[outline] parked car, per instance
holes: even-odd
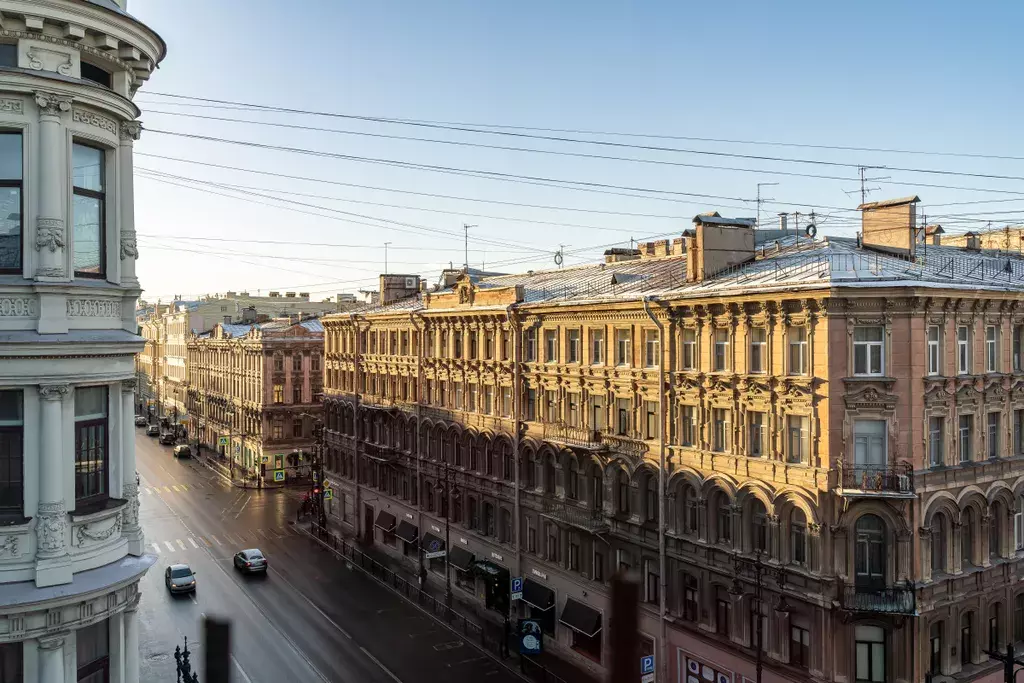
[[[187,564],[174,564],[167,567],[165,571],[165,585],[171,593],[183,593],[195,591],[196,586],[195,573]]]
[[[138,427],[144,427],[148,425],[148,420],[146,416],[142,415],[137,415],[135,418],[135,425]]]
[[[160,429],[158,425],[149,425],[146,430],[146,435],[152,437],[156,437],[160,435]]]
[[[176,440],[176,435],[170,431],[166,431],[160,434],[159,441],[160,443],[166,445],[173,445]]]
[[[234,557],[234,564],[235,568],[246,573],[266,572],[268,568],[268,561],[259,549],[248,549],[239,552]]]
[[[174,448],[173,453],[174,458],[191,458],[192,456],[191,447],[186,444],[179,444]]]

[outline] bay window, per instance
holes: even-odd
[[[22,392],[17,390],[0,391],[0,516],[21,517],[23,509],[23,467],[24,463],[23,444],[24,425],[23,420],[23,401]]]
[[[75,496],[78,503],[109,497],[108,479],[109,465],[108,438],[108,388],[105,386],[77,387],[74,394],[75,430]]]
[[[22,137],[20,133],[4,132],[0,134],[0,272],[20,273],[22,266],[22,194],[23,162]]]
[[[106,261],[105,232],[106,213],[105,208],[105,154],[103,150],[75,142],[72,149],[73,183],[73,238],[74,270],[76,276],[102,278],[105,274]]]

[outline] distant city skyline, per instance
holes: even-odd
[[[1024,202],[1017,178],[1024,158],[1016,113],[1024,95],[1005,84],[1019,81],[1013,31],[1024,11],[1006,2],[984,14],[950,3],[905,7],[871,2],[852,11],[811,3],[706,5],[583,3],[485,5],[460,1],[427,6],[403,0],[383,5],[348,2],[309,2],[287,14],[270,2],[131,0],[129,11],[157,29],[173,48],[138,99],[147,129],[136,148],[139,271],[146,301],[230,290],[309,290],[315,299],[372,286],[384,266],[384,241],[391,270],[434,276],[441,267],[464,262],[463,224],[470,224],[470,264],[505,271],[553,267],[556,250],[564,249],[566,266],[592,259],[606,246],[628,246],[629,240],[681,232],[697,212],[716,209],[733,216],[757,216],[757,183],[779,183],[762,187],[761,220],[775,222],[777,212],[815,211],[820,235],[853,235],[860,194],[858,165],[866,166],[871,199],[919,194],[922,211],[952,231],[1017,222]],[[660,134],[687,138],[601,137],[614,142],[698,151],[702,154],[578,144],[332,117],[251,111],[211,102],[199,108],[157,92],[304,110],[431,121]],[[315,150],[324,153],[595,184],[572,191],[543,180],[505,180],[227,144],[159,131]],[[727,143],[722,140],[771,141],[817,145],[998,155],[1000,159]],[[365,133],[670,162],[642,163],[373,137]],[[174,113],[334,129],[346,134],[185,117]],[[716,155],[707,152],[834,162],[835,166]],[[982,177],[909,172],[898,168],[975,173]],[[580,133],[517,131],[554,137],[587,137]],[[184,188],[184,178],[202,181],[204,192]],[[265,173],[320,179],[316,184]],[[205,164],[263,171],[262,176]],[[270,201],[271,189],[291,204]],[[370,217],[399,222],[389,229]],[[222,185],[245,186],[246,196]],[[660,189],[658,195],[624,188]]]

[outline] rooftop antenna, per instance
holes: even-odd
[[[774,198],[768,198],[762,199],[761,194],[761,188],[767,186],[776,186],[780,184],[776,182],[769,182],[765,183],[757,183],[757,212],[756,227],[760,230],[760,224],[761,206],[764,201],[774,201]]]
[[[463,225],[464,231],[464,241],[465,257],[464,268],[468,274],[469,269],[468,254],[468,232],[470,228],[475,228],[480,226],[476,225],[465,224]]]
[[[858,169],[860,181],[860,205],[866,204],[867,195],[875,191],[880,191],[881,187],[867,187],[866,183],[876,181],[887,180],[891,177],[867,178],[866,173],[868,170],[884,168],[876,166],[859,166]],[[848,196],[855,194],[856,190],[843,192]]]
[[[384,242],[384,275],[388,274],[388,247],[392,242]]]

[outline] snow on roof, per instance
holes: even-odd
[[[319,319],[310,319],[302,321],[298,324],[311,332],[319,333],[323,333],[324,329]]]
[[[222,324],[220,326],[225,336],[235,338],[244,336],[249,333],[249,331],[255,327],[259,328],[259,325],[253,324]]]

